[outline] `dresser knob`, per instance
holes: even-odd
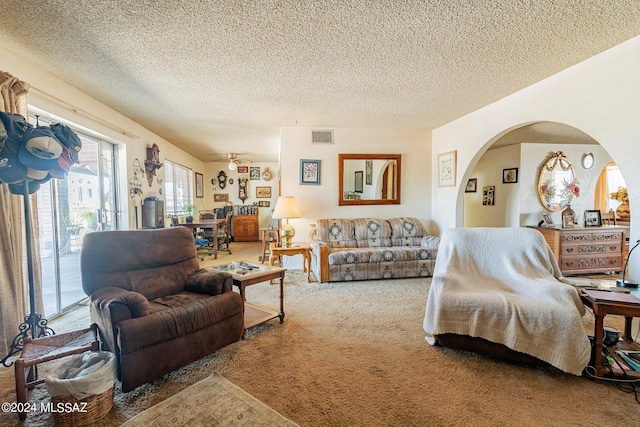
[[[567,248],[566,252],[568,253],[572,253],[574,249],[575,248],[569,247],[571,248]]]
[[[573,264],[573,262],[567,262],[566,265],[568,266],[572,266]]]

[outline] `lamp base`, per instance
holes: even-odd
[[[632,288],[637,289],[638,287],[638,282],[637,282],[630,280],[617,280],[616,282],[616,286],[619,287],[628,288]]]
[[[291,248],[292,246],[292,239],[295,235],[295,229],[287,222],[280,230],[282,245],[283,248]]]

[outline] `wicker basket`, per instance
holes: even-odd
[[[113,406],[114,387],[103,393],[94,395],[78,400],[73,395],[51,397],[54,407],[54,418],[56,426],[67,427],[73,427],[82,426],[93,423],[101,419],[107,415]],[[81,411],[75,410],[79,408]],[[61,410],[58,408],[65,408]],[[73,410],[66,410],[68,408]]]

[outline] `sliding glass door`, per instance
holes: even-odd
[[[117,209],[116,176],[115,170],[117,149],[115,145],[79,134],[82,141],[82,149],[79,154],[79,163],[72,166],[67,177],[61,180],[53,179],[41,188],[37,195],[40,252],[42,269],[42,281],[44,313],[47,318],[57,314],[86,297],[82,290],[80,268],[80,250],[83,238],[86,234],[99,230],[112,230],[118,228],[119,217]]]

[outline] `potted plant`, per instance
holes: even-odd
[[[183,211],[187,213],[187,217],[186,215],[185,220],[188,224],[189,223],[193,222],[193,214],[195,213],[196,209],[195,205],[193,204],[187,204],[183,206]]]
[[[87,227],[89,230],[93,230],[97,229],[97,212],[95,211],[85,211],[80,214],[81,217],[86,221]]]

